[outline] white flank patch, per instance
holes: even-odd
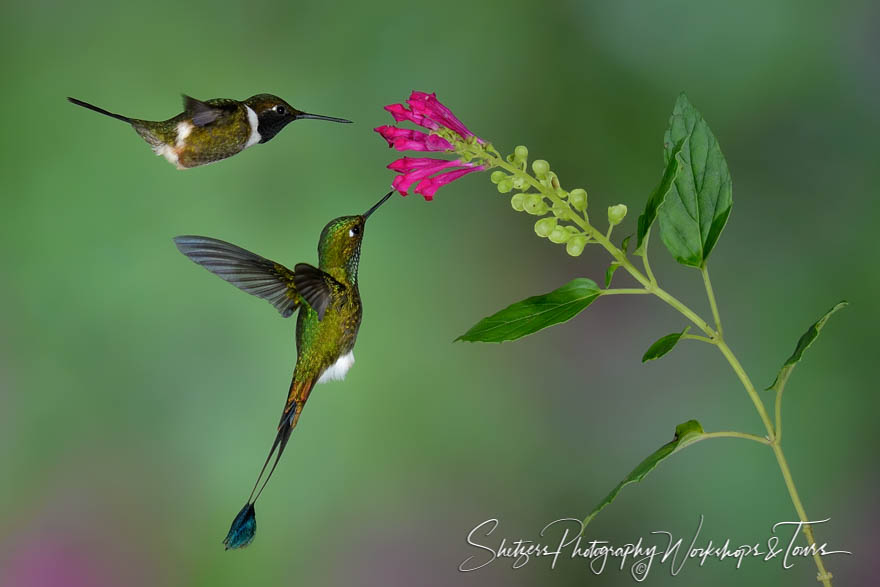
[[[352,350],[345,355],[339,357],[336,362],[327,369],[320,377],[317,383],[321,383],[333,380],[343,380],[347,372],[355,362]]]
[[[245,105],[248,117],[248,121],[250,128],[250,135],[244,147],[247,148],[259,143],[262,138],[258,131],[258,125],[259,123],[258,118],[254,110],[249,107],[250,106]],[[344,370],[343,375],[344,377]]]
[[[174,165],[179,169],[184,169],[179,163],[179,158],[175,148],[166,144],[162,144],[153,148],[153,151],[158,155],[163,156],[168,161]]]
[[[184,121],[177,124],[177,132],[176,147],[180,148],[184,146],[186,138],[190,135],[193,129],[193,125],[191,123]]]

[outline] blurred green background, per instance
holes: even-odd
[[[613,568],[595,577],[581,561],[538,560],[515,572],[507,559],[468,575],[456,567],[476,551],[464,542],[468,530],[489,517],[502,519],[495,536],[535,538],[545,522],[583,515],[644,456],[671,438],[675,424],[697,417],[707,429],[762,430],[753,408],[720,353],[697,343],[683,344],[662,361],[641,365],[640,356],[653,340],[684,325],[681,318],[653,298],[622,296],[601,300],[573,321],[518,342],[494,346],[451,342],[480,318],[516,300],[557,287],[577,275],[601,279],[608,257],[593,248],[576,260],[532,232],[533,217],[514,214],[484,175],[470,176],[440,191],[434,203],[396,197],[370,221],[360,264],[365,317],[348,379],[318,387],[258,511],[259,532],[253,547],[225,553],[220,542],[248,492],[270,442],[294,361],[293,320],[283,321],[266,303],[237,291],[183,258],[170,241],[176,234],[204,234],[228,240],[289,265],[315,259],[318,234],[329,218],[363,211],[387,190],[393,156],[371,129],[390,120],[381,106],[404,99],[412,88],[436,92],[473,130],[508,152],[520,142],[551,163],[567,187],[587,187],[596,219],[609,204],[628,203],[627,233],[661,173],[663,132],[676,95],[683,89],[712,125],[734,177],[734,210],[710,263],[729,342],[757,384],[767,385],[806,327],[841,297],[853,304],[834,318],[792,378],[785,402],[786,450],[809,515],[832,520],[817,530],[818,541],[856,553],[826,560],[840,586],[876,582],[878,542],[875,327],[878,321],[876,247],[878,129],[878,4],[799,2],[486,2],[402,3],[158,2],[146,4],[6,3],[0,38],[3,71],[2,200],[3,285],[0,296],[0,585],[9,586],[440,585],[632,585],[631,577]],[[722,439],[699,444],[667,461],[639,486],[630,487],[591,524],[589,536],[624,543],[661,529],[689,538],[703,514],[705,539],[764,543],[774,522],[796,518],[771,452],[756,444]],[[126,126],[66,103],[68,94],[134,117],[161,119],[179,113],[181,91],[203,99],[275,92],[303,110],[353,119],[352,127],[300,121],[269,143],[217,164],[180,173],[158,157]],[[653,585],[813,585],[814,563],[805,559],[787,571],[777,562],[688,564],[678,577],[657,566],[648,579]],[[655,238],[654,268],[668,289],[708,316],[698,272],[677,266]]]

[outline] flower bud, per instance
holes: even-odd
[[[512,181],[513,187],[520,190],[526,187],[526,180],[521,176],[515,176]]]
[[[569,240],[572,236],[572,234],[562,226],[556,226],[550,234],[548,238],[553,242],[559,244],[563,243]]]
[[[538,159],[532,162],[532,167],[533,171],[537,177],[541,178],[546,176],[550,169],[549,164],[546,160]]]
[[[575,235],[570,238],[566,244],[566,252],[570,255],[574,257],[580,256],[584,249],[586,244],[586,237],[579,235]]]
[[[490,175],[490,179],[492,183],[497,184],[508,177],[507,174],[500,170],[496,170]]]
[[[614,226],[620,223],[625,217],[627,213],[627,206],[623,204],[617,204],[619,205],[610,206],[608,209],[608,220],[610,225]]]
[[[578,188],[579,189],[572,190],[569,195],[569,200],[572,206],[577,210],[582,212],[587,209],[587,193],[585,190]]]
[[[524,203],[524,210],[528,213],[534,215],[544,215],[547,211],[547,207],[542,197],[536,194],[528,194]]]
[[[524,203],[526,198],[526,194],[518,193],[511,197],[511,205],[514,210],[520,212],[524,210]]]
[[[505,178],[500,181],[497,185],[497,188],[500,193],[506,193],[510,192],[513,188],[513,183],[511,179]]]
[[[519,162],[527,160],[528,154],[528,150],[526,146],[520,145],[515,148],[514,155],[515,159]]]
[[[555,217],[546,217],[548,218],[543,218],[537,221],[534,228],[537,235],[544,238],[549,237],[553,231],[554,232],[557,227],[557,222]]]
[[[569,209],[565,205],[561,204],[554,204],[552,208],[552,213],[558,218],[564,220],[568,218],[569,214]]]

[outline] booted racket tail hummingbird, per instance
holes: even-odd
[[[325,226],[320,236],[318,247],[318,267],[303,262],[295,265],[292,271],[284,266],[224,241],[200,236],[179,236],[174,239],[177,248],[194,262],[244,291],[268,301],[286,318],[298,310],[296,329],[297,358],[292,379],[273,443],[245,505],[234,519],[223,543],[227,550],[246,547],[252,542],[256,529],[254,505],[274,472],[313,388],[316,384],[331,380],[341,380],[354,362],[353,350],[362,317],[362,305],[358,287],[358,267],[366,220],[395,192],[391,191],[363,214],[336,218]],[[274,461],[264,480],[264,475],[274,454]]]
[[[181,170],[212,163],[232,156],[254,145],[268,142],[290,123],[296,120],[313,119],[342,123],[351,123],[345,119],[306,113],[291,106],[279,97],[269,94],[259,94],[242,101],[220,98],[203,101],[183,95],[184,112],[165,121],[151,121],[132,118],[111,112],[94,105],[75,98],[66,98],[72,103],[131,125],[136,132],[152,147],[153,151]]]

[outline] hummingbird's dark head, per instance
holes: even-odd
[[[296,109],[280,98],[270,94],[258,94],[247,99],[243,102],[254,111],[257,116],[259,133],[261,138],[260,143],[268,142],[286,126],[295,120],[304,119],[315,119],[343,123],[351,123],[349,120],[306,113]]]
[[[351,280],[356,281],[358,265],[365,225],[370,215],[394,194],[393,190],[387,194],[378,202],[362,215],[344,216],[330,221],[324,228],[320,236],[318,250],[320,267],[324,269],[332,267],[344,268]]]

